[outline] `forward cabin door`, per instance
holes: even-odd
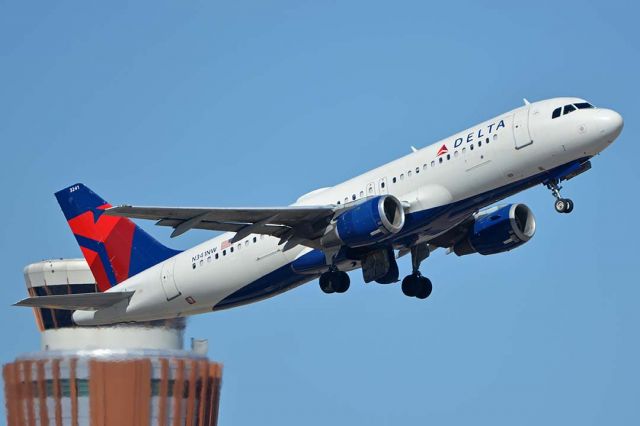
[[[176,298],[181,294],[175,282],[174,275],[175,257],[164,262],[162,266],[162,286],[167,299],[167,300],[171,300]]]
[[[527,105],[526,107],[516,110],[513,117],[513,131],[515,143],[515,148],[520,149],[525,147],[533,143],[529,130],[529,115],[530,107]]]

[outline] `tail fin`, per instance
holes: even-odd
[[[91,270],[98,285],[98,289],[102,292],[138,273],[179,253],[179,251],[168,248],[160,243],[128,219],[123,217],[116,217],[102,214],[112,206],[84,185],[78,183],[55,193],[57,200]]]

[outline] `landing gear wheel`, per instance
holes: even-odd
[[[327,272],[322,274],[321,275],[319,281],[319,285],[321,289],[324,293],[329,294],[336,292],[333,288],[332,283],[330,278],[331,272]]]
[[[573,211],[574,205],[573,201],[570,199],[565,199],[566,203],[567,203],[567,207],[565,211],[565,213],[570,213]]]
[[[349,289],[350,285],[350,279],[347,273],[340,271],[329,271],[321,274],[319,281],[319,286],[323,292],[329,294],[334,293],[344,293]]]
[[[405,277],[403,280],[401,285],[403,294],[409,297],[415,297],[419,289],[419,284],[417,279],[418,277],[412,274]]]
[[[554,206],[556,211],[559,213],[565,213],[567,210],[568,205],[567,200],[562,198],[558,198],[555,202]]]
[[[431,294],[432,290],[432,284],[430,280],[428,278],[424,277],[419,277],[417,281],[418,281],[419,286],[415,296],[419,299],[426,299]]]
[[[349,289],[350,285],[350,279],[347,273],[341,271],[333,272],[335,279],[332,279],[332,286],[336,293],[344,293]]]

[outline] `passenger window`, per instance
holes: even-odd
[[[400,180],[404,180],[404,174],[401,174],[400,176]]]
[[[463,155],[466,151],[466,147],[463,147],[462,150]]]
[[[192,263],[192,268],[195,269],[196,267],[196,263]]]
[[[234,252],[234,248],[232,245],[230,248],[230,252],[233,253]]]
[[[408,171],[407,176],[408,177],[410,178],[412,176],[412,172],[410,171]]]
[[[416,167],[415,171],[417,175],[420,171],[420,168],[418,167]]]
[[[347,204],[349,200],[348,201],[348,197],[345,197],[344,202],[346,204]]]
[[[381,188],[385,188],[385,182],[381,182],[380,186]]]
[[[200,266],[203,266],[204,262],[204,261],[202,258],[199,263]]]
[[[493,139],[495,142],[498,138],[498,135],[496,134],[493,135]]]
[[[472,144],[470,144],[469,148],[471,149],[469,150],[474,150],[474,145]]]
[[[569,104],[571,105],[565,105],[564,108],[563,115],[567,114],[576,110],[576,109],[573,105]]]
[[[431,167],[434,167],[435,165],[435,161],[432,161],[431,163]]]
[[[207,259],[207,263],[210,263],[212,259],[211,256],[208,256]]]
[[[355,201],[356,199],[356,195],[354,194],[352,194],[352,200]]]
[[[459,155],[459,152],[456,150],[454,153],[454,157],[456,157],[456,159]]]
[[[215,257],[216,260],[219,259],[219,253],[217,253],[216,252]]]
[[[246,248],[249,244],[249,240],[246,240],[245,242],[245,246]]]
[[[450,154],[447,154],[447,160],[450,160],[451,157]]]
[[[223,250],[222,254],[223,252],[223,256],[226,256],[226,250]]]
[[[439,163],[442,163],[443,162],[443,158],[441,156],[439,159]]]
[[[396,177],[393,177],[392,182],[395,183],[396,183],[397,180]]]
[[[485,144],[489,144],[490,139],[487,137],[485,142],[487,143]]]
[[[478,141],[478,147],[481,147],[482,143],[482,141]]]
[[[253,239],[253,243],[256,243],[257,241],[257,237],[254,236]]]
[[[426,170],[427,168],[427,163],[423,164],[423,170]]]
[[[560,116],[561,114],[561,107],[559,107],[555,109],[552,114],[552,119],[554,119]]]
[[[360,191],[360,192],[359,196],[362,197],[364,197],[364,191]]]

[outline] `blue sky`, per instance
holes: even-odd
[[[398,286],[364,285],[359,273],[352,273],[352,288],[344,295],[324,295],[315,282],[258,304],[190,319],[187,335],[210,339],[210,356],[226,364],[220,424],[438,424],[442,425],[639,424],[640,345],[638,334],[637,224],[639,171],[637,78],[640,73],[637,7],[633,2],[495,2],[487,6],[476,2],[150,2],[89,4],[74,2],[4,2],[0,2],[0,123],[2,206],[1,267],[4,279],[0,357],[3,363],[40,345],[31,311],[8,306],[26,294],[21,270],[27,263],[53,257],[75,257],[81,255],[52,195],[56,190],[81,180],[113,203],[230,206],[288,205],[304,192],[336,183],[409,152],[411,144],[421,147],[521,104],[523,96],[532,101],[557,96],[579,96],[622,113],[626,126],[618,141],[593,162],[593,170],[566,184],[564,193],[577,203],[572,215],[556,215],[549,192],[541,186],[512,198],[530,205],[538,219],[538,232],[532,241],[507,255],[457,257],[437,252],[422,267],[435,284],[432,296],[424,301],[404,297]],[[198,230],[171,241],[167,230],[140,223],[165,244],[183,249],[212,235]],[[407,258],[399,263],[405,274],[410,270]]]

